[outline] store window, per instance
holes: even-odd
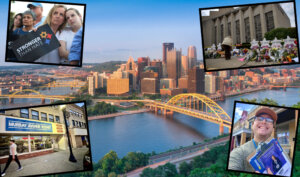
[[[27,109],[21,109],[20,112],[21,117],[24,118],[29,118],[29,110]]]
[[[41,120],[43,121],[47,121],[47,114],[42,112],[41,115]]]
[[[60,117],[59,116],[55,116],[56,122],[59,123],[60,123]]]
[[[54,122],[54,118],[53,115],[49,114],[49,122]]]
[[[35,151],[40,150],[52,148],[52,138],[49,136],[31,136],[31,151]]]
[[[22,153],[29,152],[28,147],[28,136],[26,135],[24,136],[0,136],[0,157],[3,156],[9,155],[9,151],[10,141],[11,139],[15,140],[15,144],[17,145],[17,153]]]
[[[31,109],[32,119],[39,120],[39,112],[34,110],[32,110]]]

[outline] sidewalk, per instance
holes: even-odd
[[[238,69],[247,67],[252,66],[260,66],[264,67],[265,66],[278,64],[279,63],[275,62],[267,62],[265,65],[263,62],[259,62],[251,61],[247,63],[245,61],[241,61],[238,59],[243,57],[241,57],[231,56],[231,59],[229,60],[224,59],[226,58],[209,59],[205,59],[206,68],[207,70],[224,69],[234,68]],[[279,64],[280,65],[282,65],[283,64]]]
[[[15,171],[19,168],[18,167],[17,163],[13,160],[5,173],[6,173],[5,177],[10,177],[23,176],[34,175],[43,174],[56,173],[72,171],[76,171],[83,170],[83,159],[84,155],[88,150],[89,149],[85,147],[83,148],[75,148],[73,149],[73,153],[77,161],[76,163],[70,162],[69,159],[70,152],[68,150],[56,152],[49,154],[22,160],[20,160],[21,165],[23,166],[23,170],[19,171]],[[4,170],[5,164],[1,164],[1,170]]]

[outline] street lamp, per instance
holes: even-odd
[[[67,111],[66,110],[66,105],[61,105],[60,108],[62,110],[65,124],[66,126],[66,130],[68,142],[70,153],[69,161],[73,162],[77,162],[77,160],[76,160],[74,155],[73,154],[70,140],[68,126],[66,118],[68,115]]]

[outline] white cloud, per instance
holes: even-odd
[[[289,2],[291,3],[282,3],[280,4],[283,9],[289,18],[290,19],[291,27],[295,27],[295,15],[294,6],[293,2]]]

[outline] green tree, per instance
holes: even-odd
[[[264,37],[268,40],[272,40],[276,37],[278,39],[286,39],[287,37],[288,36],[292,38],[297,38],[297,31],[295,27],[293,28],[277,28],[265,33]]]
[[[107,175],[111,172],[116,172],[118,169],[116,163],[117,165],[118,160],[119,160],[116,152],[115,151],[111,151],[105,155],[100,161],[99,164],[100,162],[103,171],[105,175]]]
[[[180,174],[185,175],[183,176],[188,176],[190,171],[191,171],[192,168],[191,165],[185,162],[181,163],[179,166],[179,170]]]

